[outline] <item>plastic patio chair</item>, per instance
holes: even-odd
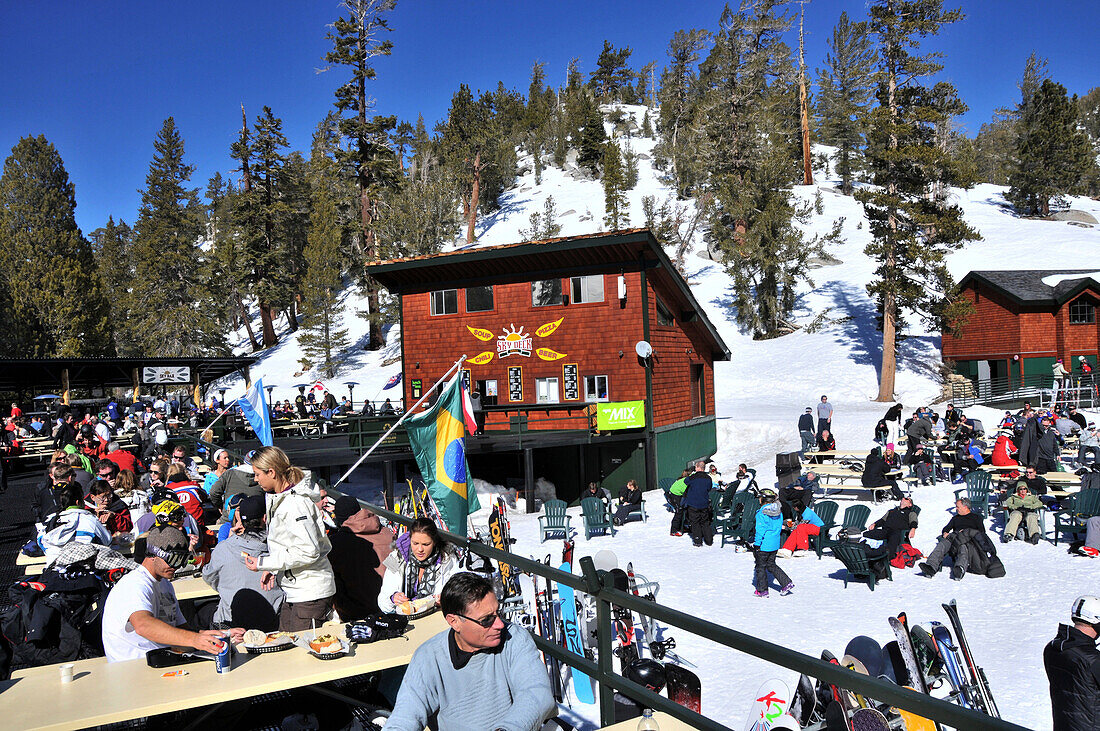
[[[1087,489],[1072,495],[1062,502],[1062,508],[1054,513],[1054,544],[1057,545],[1061,534],[1068,533],[1072,535],[1085,530],[1085,520],[1090,517],[1100,515],[1100,489]]]
[[[609,532],[612,537],[616,534],[609,510],[604,501],[596,497],[586,497],[581,500],[582,516],[586,540],[590,539],[593,533],[601,531]]]
[[[833,555],[841,561],[846,570],[844,585],[846,589],[849,579],[866,579],[870,589],[874,591],[875,585],[878,580],[873,570],[870,566],[865,553],[859,548],[845,541],[841,541],[832,546]],[[886,579],[892,580],[892,574],[889,563],[886,563]]]
[[[544,542],[549,534],[562,532],[565,538],[569,539],[571,527],[571,517],[567,513],[567,502],[560,500],[554,499],[544,502],[544,514],[539,516],[540,542]]]
[[[836,501],[826,500],[816,502],[811,506],[813,510],[824,523],[818,535],[813,535],[809,536],[810,547],[814,549],[820,561],[822,557],[824,549],[829,542],[828,535],[829,529],[835,526],[835,520],[839,507]]]

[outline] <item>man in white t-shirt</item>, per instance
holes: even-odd
[[[170,581],[176,570],[185,565],[190,554],[188,536],[174,526],[165,525],[152,528],[147,535],[146,556],[139,567],[122,578],[111,590],[104,606],[102,621],[102,638],[107,661],[114,662],[143,658],[149,650],[170,646],[192,648],[214,654],[220,650],[224,630],[191,631],[184,626],[185,622]],[[232,641],[240,642],[243,636],[243,628],[229,630]]]

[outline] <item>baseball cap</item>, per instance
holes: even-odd
[[[146,552],[163,560],[174,569],[182,568],[186,564],[189,557],[189,541],[187,536],[182,530],[170,525],[156,525],[148,533],[146,537]]]
[[[242,521],[247,521],[261,519],[266,515],[266,501],[264,496],[257,495],[255,496],[247,496],[241,499],[237,508],[237,512]]]

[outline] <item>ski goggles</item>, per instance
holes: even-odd
[[[153,546],[147,546],[147,552],[163,560],[171,568],[177,570],[183,568],[187,563],[190,557],[190,552],[186,549],[174,549],[168,550]]]

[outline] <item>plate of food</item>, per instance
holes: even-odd
[[[260,654],[287,650],[293,647],[298,638],[296,634],[285,632],[271,632],[267,633],[254,629],[244,632],[243,643],[244,650],[251,654]]]
[[[350,652],[350,646],[348,643],[334,635],[325,633],[307,641],[307,648],[311,655],[323,660],[330,660],[345,656]]]
[[[396,612],[412,619],[422,617],[432,612],[436,607],[436,602],[434,597],[430,596],[419,599],[403,602],[396,605]]]

